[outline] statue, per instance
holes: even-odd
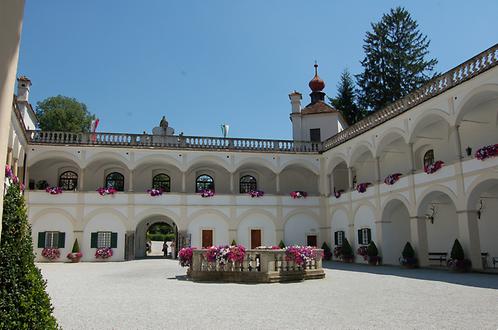
[[[167,129],[169,124],[165,117],[166,116],[163,116],[160,122],[160,125],[159,126],[164,129]]]

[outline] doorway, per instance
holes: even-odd
[[[261,246],[261,229],[251,229],[251,249],[254,249],[260,246]]]
[[[317,245],[317,236],[315,235],[307,235],[307,246],[316,247]]]
[[[213,230],[211,229],[203,229],[202,232],[202,247],[204,248],[213,246]]]

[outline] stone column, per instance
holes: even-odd
[[[129,175],[129,185],[128,190],[129,192],[133,192],[134,190],[134,180],[133,182],[134,176],[134,170],[130,170]]]
[[[457,150],[457,156],[459,160],[462,160],[463,158],[461,140],[461,138],[459,130],[460,125],[456,125],[455,127],[454,125],[454,132],[455,146]]]
[[[280,194],[280,173],[277,173],[276,176],[276,194]]]
[[[14,175],[17,176],[18,176],[18,159],[14,158],[12,162],[12,170]]]
[[[281,242],[279,241],[283,241],[284,237],[284,228],[280,228],[276,229],[276,241],[275,245],[277,245]],[[285,244],[285,241],[284,242]]]
[[[415,216],[410,218],[411,243],[412,243],[416,253],[416,257],[417,257],[419,261],[419,265],[423,267],[428,266],[428,248],[427,225],[427,220],[423,217]]]
[[[234,173],[230,173],[230,193],[233,194],[234,194],[235,189],[234,188]]]
[[[13,98],[19,51],[19,45],[22,28],[22,24],[24,8],[24,0],[2,0],[0,7],[0,20],[1,24],[0,43],[0,80],[1,84],[0,93],[0,159],[2,162],[6,159],[6,155],[11,119]],[[0,185],[0,218],[3,211],[3,194],[4,184]],[[5,170],[0,170],[0,182],[4,182]],[[0,222],[0,236],[2,226]]]
[[[380,157],[375,157],[375,161],[376,177],[376,181],[378,185],[381,181],[381,177],[380,162]]]
[[[182,191],[180,192],[185,193],[186,191],[186,173],[184,172],[182,172]]]
[[[135,247],[134,238],[135,232],[133,231],[127,231],[125,235],[125,260],[134,260],[135,258]]]
[[[81,168],[78,180],[78,191],[83,192],[84,190],[84,185],[85,173],[85,169],[83,168]]]
[[[350,191],[353,191],[354,190],[353,181],[353,169],[352,167],[348,167],[348,173],[349,187]]]
[[[6,164],[11,165],[12,165],[12,149],[13,148],[9,147],[8,146],[7,151]]]
[[[477,211],[475,210],[463,210],[457,211],[458,223],[458,232],[459,240],[465,252],[465,257],[471,260],[472,264],[472,268],[476,270],[483,270],[480,246],[480,241],[478,224]]]
[[[334,191],[335,186],[333,172],[332,174],[328,174],[327,177],[328,181],[327,181],[329,185],[329,197]]]
[[[409,150],[408,155],[409,153],[410,170],[412,174],[415,173],[416,170],[414,157],[413,144],[412,142],[408,144],[409,148]]]

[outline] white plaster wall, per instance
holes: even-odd
[[[126,229],[120,218],[116,214],[108,212],[103,212],[95,215],[88,223],[85,227],[83,235],[83,244],[79,245],[82,250],[84,261],[101,261],[95,258],[95,254],[96,248],[90,248],[91,244],[91,232],[107,231],[116,232],[118,233],[117,244],[117,248],[113,248],[113,256],[104,260],[109,261],[124,261],[124,255],[125,237]]]
[[[290,167],[281,172],[280,177],[280,190],[281,194],[288,194],[292,191],[306,191],[310,195],[318,195],[318,176],[312,172],[304,168]]]
[[[307,245],[307,235],[317,235],[317,243],[321,241],[319,234],[319,226],[317,222],[313,218],[313,217],[307,214],[298,214],[291,216],[285,224],[284,231],[284,242],[287,246],[292,245]]]
[[[52,161],[48,160],[42,161],[38,163],[33,165],[29,170],[29,180],[35,180],[35,184],[36,183],[41,180],[46,180],[50,186],[57,186],[58,184],[60,174],[66,171],[72,171],[79,174],[79,169],[74,163],[60,159],[58,162],[57,159]]]
[[[385,264],[399,265],[399,258],[405,245],[410,239],[410,222],[408,210],[406,208],[401,202],[394,201],[389,203],[388,207],[385,211],[382,220],[382,230],[383,240],[381,246],[383,262]]]
[[[70,252],[71,252],[75,237],[73,231],[73,227],[71,221],[65,215],[55,212],[45,214],[38,218],[32,225],[32,231],[33,245],[36,258],[37,261],[49,261],[41,255],[43,248],[38,248],[38,233],[48,231],[57,231],[65,233],[65,247],[59,249],[61,257],[56,261],[61,262],[65,262],[69,260],[65,257]]]
[[[450,201],[446,204],[436,204],[436,213],[434,217],[434,223],[427,222],[428,246],[429,252],[447,252],[449,257],[454,240],[458,238],[458,221],[455,207]]]
[[[498,219],[496,215],[498,214],[498,204],[496,199],[485,199],[484,204],[483,213],[482,211],[481,219],[477,220],[479,228],[479,234],[481,245],[481,252],[489,252],[489,258],[488,262],[492,268],[491,257],[498,257]]]
[[[242,220],[237,229],[237,243],[243,245],[247,248],[251,248],[250,235],[251,229],[261,229],[261,243],[266,246],[277,245],[276,238],[275,226],[272,220],[268,216],[258,213],[254,214],[251,214]]]
[[[347,214],[344,210],[338,210],[333,213],[331,221],[331,230],[330,245],[328,245],[332,248],[336,246],[335,244],[334,237],[334,233],[338,231],[344,231],[345,237],[349,240],[347,241],[352,242],[351,237],[350,238],[349,222]]]
[[[338,115],[335,113],[326,113],[320,114],[306,115],[302,116],[302,125],[301,123],[302,131],[302,137],[304,141],[310,141],[310,129],[320,128],[321,140],[323,141],[329,138],[338,133],[339,122],[338,121]]]
[[[167,166],[158,164],[151,164],[148,166],[142,166],[134,171],[134,188],[133,186],[135,192],[145,192],[152,187],[153,177],[158,174],[163,173],[169,175],[170,179],[171,187],[171,192],[182,192],[182,177],[181,172],[177,169],[171,166]]]
[[[201,247],[202,243],[202,229],[213,229],[213,245],[225,245],[229,244],[228,225],[219,215],[207,213],[203,215],[198,217],[191,222],[188,226],[188,231],[191,235],[191,245],[194,247]]]
[[[356,256],[356,250],[360,245],[358,241],[358,235],[357,230],[364,228],[371,228],[371,236],[372,242],[373,240],[378,247],[380,242],[377,242],[375,223],[375,217],[373,209],[370,207],[362,204],[356,212],[354,218],[354,243],[355,243],[353,247],[355,255],[356,262],[364,262],[362,257]]]

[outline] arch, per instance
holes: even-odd
[[[76,219],[72,214],[67,211],[63,209],[55,208],[44,208],[39,211],[33,214],[30,213],[31,224],[33,226],[37,223],[38,219],[47,214],[53,213],[62,215],[63,216],[69,219],[73,227],[73,228],[77,228],[78,221]]]
[[[318,214],[313,211],[306,209],[295,209],[287,214],[284,218],[283,223],[284,228],[285,226],[291,217],[292,218],[293,216],[301,214],[308,215],[314,219],[319,225],[320,223],[320,219]]]
[[[200,217],[206,214],[213,214],[221,218],[228,227],[230,223],[230,221],[229,217],[226,214],[222,212],[217,209],[208,208],[204,208],[196,211],[191,214],[190,215],[184,225],[184,227],[188,227],[192,222],[196,220]]]
[[[159,173],[155,175],[154,175],[152,179],[152,187],[156,189],[161,189],[166,192],[170,192],[171,190],[171,180],[170,176],[164,173]]]
[[[495,185],[498,185],[498,173],[490,173],[488,174],[482,175],[477,178],[472,183],[466,190],[466,195],[467,197],[465,201],[465,210],[474,210],[478,202],[480,194]]]
[[[302,210],[296,210],[286,216],[284,227],[284,241],[286,245],[308,245],[308,235],[312,235],[316,237],[316,242],[318,245],[320,234],[320,222],[313,212],[306,211]]]
[[[247,158],[241,159],[234,170],[234,172],[236,172],[247,166],[255,165],[263,167],[269,169],[271,172],[276,173],[276,166],[266,159],[262,158],[254,157],[249,157]]]
[[[175,233],[175,246],[178,246],[178,225],[173,218],[167,215],[160,209],[156,208],[153,210],[147,210],[143,212],[148,212],[147,216],[136,217],[140,219],[135,226],[134,237],[134,246],[133,246],[135,258],[143,258],[147,256],[146,251],[146,234],[151,226],[157,223],[165,223],[171,226]]]
[[[125,179],[124,175],[122,173],[115,171],[117,172],[112,172],[106,175],[105,180],[105,186],[106,188],[111,187],[115,188],[118,191],[124,191],[124,187]]]
[[[200,209],[190,215],[186,225],[188,231],[191,237],[192,246],[202,246],[202,230],[213,230],[212,243],[215,245],[224,245],[229,244],[229,229],[230,227],[228,217],[220,211],[215,209]]]
[[[54,158],[62,158],[67,161],[72,162],[79,168],[82,168],[82,161],[73,154],[69,152],[63,151],[54,151],[52,150],[48,151],[44,151],[37,154],[31,157],[32,153],[28,153],[27,162],[28,167],[32,166],[41,161],[46,160],[51,160]]]
[[[399,258],[404,247],[407,242],[411,241],[410,210],[405,198],[397,196],[396,198],[392,198],[386,202],[382,210],[381,222],[376,224],[381,227],[382,237],[381,247],[383,251],[383,263],[395,265],[399,263]]]
[[[374,150],[374,156],[376,157],[380,157],[382,153],[383,150],[394,141],[399,138],[403,138],[402,139],[404,143],[408,144],[407,134],[406,133],[403,129],[396,127],[392,127],[385,130],[387,131],[382,132],[378,139],[378,142]]]
[[[263,209],[253,209],[251,210],[247,210],[237,218],[237,243],[251,248],[251,229],[257,229],[261,230],[261,244],[267,246],[276,245],[276,225],[274,219],[275,217],[269,212]]]
[[[86,226],[90,220],[91,220],[96,216],[101,214],[108,213],[116,216],[120,220],[122,225],[126,228],[128,228],[128,226],[126,226],[127,222],[127,218],[124,214],[117,210],[111,207],[101,207],[96,209],[95,209],[88,213],[84,218],[83,224]]]
[[[466,93],[459,104],[455,110],[456,117],[455,118],[455,125],[458,125],[466,114],[468,113],[468,106],[472,104],[472,101],[476,98],[480,96],[484,96],[496,94],[494,98],[498,98],[498,84],[488,83],[475,88]]]
[[[452,190],[445,186],[439,184],[435,184],[430,186],[423,191],[417,198],[416,212],[417,216],[425,216],[425,208],[428,205],[424,205],[424,202],[427,203],[427,199],[429,195],[433,195],[437,193],[443,194],[450,198],[453,204],[458,210],[458,200],[455,194]]]
[[[353,166],[357,159],[366,152],[369,152],[373,159],[374,151],[374,149],[370,142],[364,141],[360,141],[357,143],[355,143],[353,148],[350,153],[349,161],[348,162],[348,166]]]
[[[212,156],[201,156],[192,160],[186,171],[188,174],[197,168],[195,167],[204,166],[208,163],[214,164],[219,166],[228,172],[232,172],[229,164],[225,160],[220,157]]]
[[[205,190],[215,190],[215,182],[211,175],[206,174],[202,174],[196,177],[196,193],[199,193]]]
[[[82,167],[86,168],[90,166],[91,164],[99,161],[111,159],[118,162],[124,168],[130,171],[130,167],[128,165],[130,161],[128,159],[121,155],[117,153],[113,152],[98,152],[87,159]]]
[[[168,208],[164,207],[154,207],[152,208],[147,208],[135,215],[135,219],[139,219],[139,221],[134,224],[135,229],[138,224],[142,221],[148,218],[157,217],[165,217],[170,219],[181,229],[179,215],[172,211]]]
[[[78,180],[79,178],[77,173],[71,170],[67,170],[65,171],[59,175],[58,186],[62,188],[64,190],[69,190],[67,191],[76,190],[78,187]]]
[[[353,219],[355,219],[360,208],[364,207],[368,207],[372,209],[373,211],[374,217],[378,212],[377,207],[371,202],[368,200],[363,200],[357,204],[353,209],[352,216],[353,214]]]
[[[254,191],[257,190],[258,186],[257,185],[257,181],[255,177],[251,175],[243,175],[239,180],[239,192],[242,193],[249,193],[250,191]]]
[[[384,212],[389,203],[396,200],[400,202],[406,207],[410,214],[411,216],[413,213],[413,207],[407,198],[403,195],[399,193],[390,193],[386,199],[382,202],[381,211]]]
[[[331,174],[337,165],[344,163],[345,163],[347,168],[348,164],[348,158],[345,154],[341,152],[342,153],[337,152],[339,153],[333,153],[327,157],[330,159],[327,165],[327,174]]]
[[[135,161],[131,167],[132,170],[136,170],[142,166],[148,166],[155,163],[156,164],[171,166],[175,167],[177,170],[182,171],[182,165],[180,161],[176,159],[172,156],[167,154],[163,154],[159,155],[148,155],[139,159]]]
[[[417,130],[422,126],[434,122],[434,118],[438,118],[442,120],[450,127],[451,121],[450,117],[448,113],[441,109],[428,109],[423,111],[421,115],[414,121],[409,130],[408,135],[408,142],[414,142],[416,135]]]
[[[319,175],[319,169],[315,166],[311,165],[308,161],[304,161],[303,159],[291,159],[281,165],[279,171],[278,169],[278,173],[281,173],[288,168],[293,166],[297,167],[301,167],[306,169],[316,175]]]
[[[236,222],[238,224],[251,214],[260,214],[267,217],[271,219],[275,226],[276,224],[277,217],[270,212],[269,211],[262,208],[250,208],[252,209],[248,209],[243,212],[237,217]]]

